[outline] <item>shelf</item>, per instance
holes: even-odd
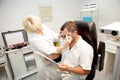
[[[27,72],[27,74],[22,75],[14,79],[17,80],[18,80],[26,77],[33,74],[38,72],[38,69],[37,68],[33,70]]]

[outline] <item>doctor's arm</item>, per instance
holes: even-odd
[[[73,39],[69,36],[67,36],[64,40],[62,45],[58,46],[60,47],[50,46],[48,42],[48,41],[43,40],[41,39],[37,40],[33,41],[35,40],[31,41],[33,40],[29,41],[29,42],[32,47],[38,50],[39,50],[44,53],[48,54],[57,53],[61,53],[63,49],[67,48],[72,40]]]
[[[52,59],[54,59],[58,58],[61,54],[60,55],[61,51],[65,48],[65,46],[55,47],[56,46],[51,46],[46,42],[42,40],[37,40],[39,41],[29,41],[30,45],[35,49],[43,53],[48,57]],[[36,53],[39,54],[41,53]],[[66,44],[66,46],[67,46],[67,45]]]

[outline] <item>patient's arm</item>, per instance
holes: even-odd
[[[58,68],[62,71],[66,71],[77,74],[82,75],[88,75],[90,72],[90,70],[86,70],[81,67],[82,66],[75,67],[71,67],[65,64],[58,64]]]

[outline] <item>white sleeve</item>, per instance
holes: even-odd
[[[93,48],[91,47],[87,47],[87,46],[83,48],[86,49],[82,51],[82,54],[79,61],[80,61],[80,65],[83,69],[87,70],[91,70],[92,63],[93,59]]]
[[[45,30],[45,32],[49,32],[49,33],[53,38],[55,41],[58,40],[58,36],[59,34],[50,29],[45,25],[42,25]]]
[[[47,41],[40,39],[42,40],[38,39],[39,40],[35,39],[37,40],[30,40],[29,42],[32,48],[33,47],[35,49],[47,54],[50,54],[58,52],[57,51],[55,46],[50,46]]]

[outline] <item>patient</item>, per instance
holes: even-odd
[[[91,45],[90,45],[84,40],[82,38],[79,34],[78,36],[78,29],[76,24],[72,21],[67,21],[61,28],[61,33],[67,36],[71,36],[72,40],[68,47],[62,51],[62,55],[61,64],[58,64],[58,68],[62,71],[61,77],[62,75],[62,80],[81,80],[85,79],[85,77],[90,73],[93,57],[93,49]]]
[[[69,45],[69,41],[65,40],[62,46],[56,47],[54,46],[54,42],[57,38],[58,40],[58,34],[57,34],[41,23],[41,19],[38,17],[33,15],[29,15],[25,17],[23,21],[23,25],[28,34],[28,40],[30,44],[30,45],[32,48],[35,55],[35,59],[37,66],[39,70],[38,75],[39,73],[38,78],[38,80],[60,80],[60,77],[58,72],[57,74],[56,67],[56,66],[49,61],[43,57],[40,55],[43,54],[46,56],[47,56],[52,59],[57,59],[55,58],[59,57],[60,54],[59,53]]]

